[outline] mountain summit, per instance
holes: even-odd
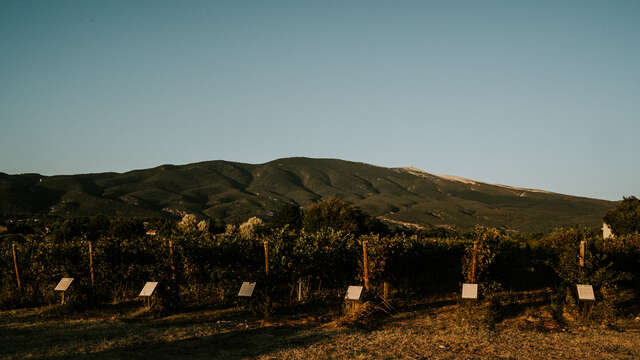
[[[88,216],[101,214],[109,216],[155,216],[190,213],[221,219],[228,223],[245,221],[253,215],[269,219],[284,203],[293,203],[305,207],[321,199],[336,196],[387,222],[422,227],[451,227],[466,230],[478,224],[523,231],[547,231],[555,227],[582,224],[593,226],[600,224],[605,213],[615,206],[615,202],[551,193],[545,191],[490,184],[448,175],[435,175],[413,167],[389,168],[335,159],[318,159],[297,157],[280,159],[262,164],[250,164],[222,161],[211,161],[182,165],[164,165],[153,168],[127,172],[52,176],[33,174],[11,175],[0,173],[0,212],[10,215],[47,214],[62,216]]]

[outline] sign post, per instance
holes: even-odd
[[[361,297],[363,288],[363,286],[348,286],[347,292],[345,296],[345,300],[359,301]]]
[[[363,286],[348,286],[347,293],[346,291],[345,299],[347,302],[347,311],[350,311],[358,308],[362,294],[363,290]]]
[[[73,282],[74,278],[62,278],[57,285],[54,290],[56,291],[60,291],[61,293],[61,305],[65,305],[65,293],[66,291],[69,287],[72,282]]]
[[[239,291],[238,296],[239,297],[251,297],[255,288],[256,284],[256,282],[243,282]]]
[[[583,314],[583,318],[587,319],[590,317],[594,302],[595,302],[595,296],[594,291],[592,285],[588,284],[577,284],[578,299],[584,303]]]
[[[151,305],[151,295],[152,297],[154,291],[157,286],[158,282],[146,282],[143,288],[138,296],[141,297],[146,297],[147,299],[147,309],[150,309]]]
[[[251,298],[255,289],[256,283],[257,282],[248,282],[246,281],[242,283],[237,296],[239,297],[239,305],[241,309],[246,309],[248,304],[250,303],[249,299]]]
[[[470,299],[477,300],[478,298],[478,284],[470,283],[463,283],[462,288],[462,299]]]

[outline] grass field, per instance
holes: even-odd
[[[166,316],[149,313],[137,302],[83,312],[56,306],[0,312],[0,359],[50,359],[63,358],[114,359],[133,358],[148,359],[207,358],[235,359],[246,358],[269,359],[377,358],[390,359],[464,359],[487,358],[512,359],[640,359],[640,321],[632,318],[620,320],[613,326],[603,326],[595,323],[559,325],[551,317],[548,306],[539,302],[524,303],[508,312],[506,316],[492,328],[470,326],[461,319],[456,300],[444,297],[401,305],[401,309],[365,326],[344,326],[340,309],[302,309],[305,315],[295,315],[296,310],[272,315],[268,321],[237,308],[192,311]]]

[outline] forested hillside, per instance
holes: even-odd
[[[437,176],[414,168],[387,168],[361,163],[332,159],[284,158],[261,164],[248,164],[223,161],[211,161],[178,166],[168,165],[122,173],[110,173],[50,176],[34,174],[9,175],[0,173],[0,213],[7,215],[47,214],[66,217],[99,215],[152,217],[190,213],[219,220],[225,223],[241,223],[254,215],[269,220],[285,203],[305,207],[323,198],[338,197],[389,223],[407,223],[425,227],[442,227],[468,230],[477,224],[521,231],[547,231],[559,226],[587,225],[598,227],[604,214],[615,206],[614,202],[483,183],[452,177]]]

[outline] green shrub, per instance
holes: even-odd
[[[613,262],[609,257],[605,248],[605,244],[601,238],[592,236],[585,231],[575,230],[569,230],[557,235],[566,241],[559,245],[559,255],[555,269],[560,280],[556,292],[560,295],[553,298],[557,306],[563,305],[563,311],[577,318],[585,317],[586,308],[592,305],[583,303],[577,297],[577,284],[589,284],[593,286],[596,300],[591,312],[595,319],[607,322],[616,318],[621,305],[628,297],[621,291],[619,284],[632,278],[630,274],[616,270]],[[586,245],[582,267],[580,263],[580,241],[585,241]]]

